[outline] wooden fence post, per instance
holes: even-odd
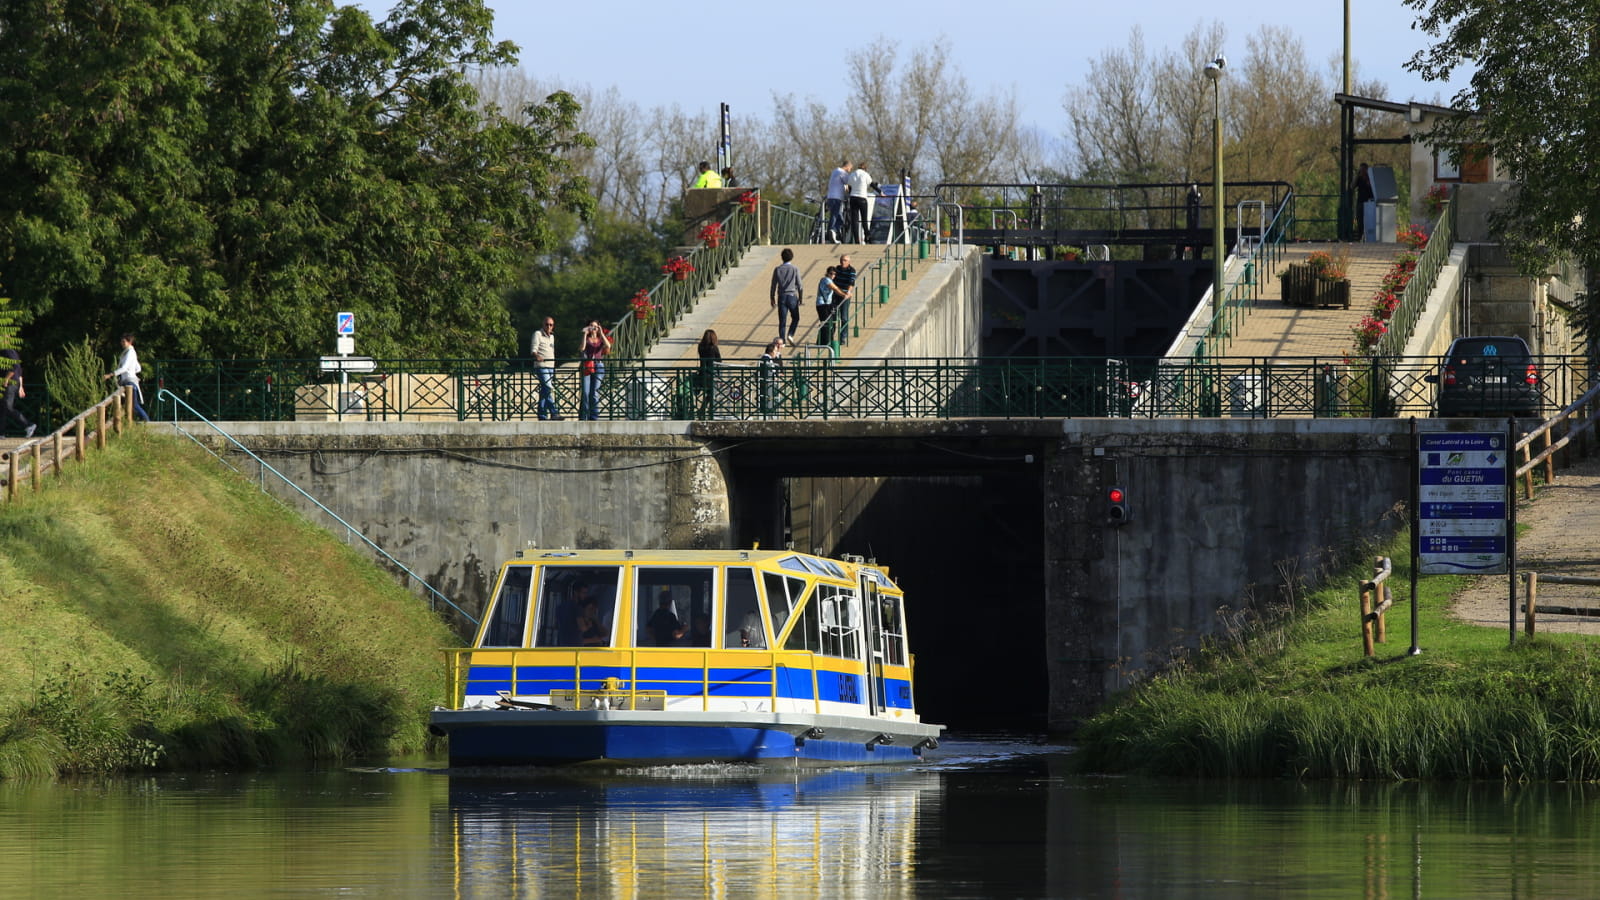
[[[36,494],[40,489],[41,485],[42,441],[37,441],[32,445],[31,472],[31,478],[33,490]]]
[[[7,465],[6,496],[7,500],[15,500],[17,489],[18,465],[15,452],[7,453]]]
[[[74,454],[74,458],[79,462],[84,462],[86,459],[86,451],[85,447],[86,437],[84,420],[81,417],[76,420],[74,428],[74,437],[75,441]]]
[[[1554,459],[1554,453],[1549,453],[1552,443],[1552,435],[1550,429],[1546,429],[1543,434],[1543,451],[1548,454],[1545,458],[1544,465],[1545,482],[1547,486],[1554,484],[1555,480]]]
[[[62,472],[62,457],[63,453],[62,438],[61,432],[58,430],[52,434],[53,442],[53,458],[54,464],[53,468],[55,478],[60,479]]]
[[[1370,657],[1374,655],[1374,633],[1378,642],[1386,642],[1386,627],[1385,614],[1392,604],[1392,595],[1385,583],[1392,572],[1392,563],[1387,557],[1378,557],[1375,562],[1374,575],[1371,579],[1359,582],[1363,647],[1365,656]]]
[[[1532,500],[1534,496],[1533,469],[1529,465],[1532,455],[1532,449],[1531,444],[1521,448],[1521,462],[1518,468],[1527,467],[1523,476],[1524,500]]]
[[[1368,658],[1374,655],[1374,646],[1372,624],[1372,591],[1368,588],[1369,582],[1361,581],[1359,589],[1360,597],[1361,628],[1364,654]]]
[[[96,442],[97,449],[104,450],[107,445],[106,432],[107,423],[105,405],[100,403],[96,408],[97,415]]]
[[[1536,616],[1538,577],[1537,573],[1533,571],[1528,571],[1523,573],[1525,584],[1525,632],[1529,635],[1534,635],[1536,627],[1535,622]]]

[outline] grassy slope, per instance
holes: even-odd
[[[168,765],[213,765],[415,749],[423,745],[425,711],[443,696],[443,663],[436,649],[458,643],[425,604],[324,531],[290,512],[189,442],[138,428],[40,492],[0,508],[0,775],[117,769],[157,759]]]
[[[1215,645],[1185,664],[1129,692],[1086,725],[1080,734],[1081,764],[1091,770],[1196,775],[1361,778],[1471,778],[1565,780],[1600,780],[1600,641],[1582,635],[1523,635],[1510,647],[1509,628],[1484,628],[1454,621],[1445,614],[1451,595],[1466,583],[1462,578],[1429,575],[1419,580],[1419,656],[1410,656],[1409,535],[1402,535],[1384,551],[1394,559],[1396,608],[1388,615],[1388,643],[1378,645],[1375,658],[1363,658],[1356,583],[1371,567],[1358,567],[1341,574],[1292,616]]]

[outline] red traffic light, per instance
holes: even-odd
[[[1109,487],[1106,493],[1107,506],[1106,511],[1107,521],[1114,526],[1121,525],[1129,520],[1129,512],[1125,490],[1120,487]]]

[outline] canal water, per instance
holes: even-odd
[[[1015,739],[951,739],[921,766],[891,770],[772,771],[728,766],[666,767],[604,774],[551,770],[446,772],[437,760],[310,772],[162,775],[97,782],[0,782],[0,895],[24,897],[802,898],[1135,898],[1156,897],[1299,898],[1573,898],[1600,892],[1600,788],[1586,785],[1456,785],[1233,782],[1085,777],[1070,772],[1068,748]]]

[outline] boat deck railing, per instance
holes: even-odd
[[[789,670],[788,678],[802,678],[808,684],[813,711],[820,713],[819,674],[822,659],[810,652],[711,648],[610,648],[598,649],[494,648],[446,648],[448,691],[457,709],[464,706],[466,697],[506,693],[510,697],[556,695],[566,692],[579,702],[604,699],[605,705],[578,708],[660,709],[665,698],[699,699],[701,710],[710,710],[712,699],[729,698],[797,701],[802,698],[780,696],[781,670]],[[848,665],[852,660],[835,660]]]

